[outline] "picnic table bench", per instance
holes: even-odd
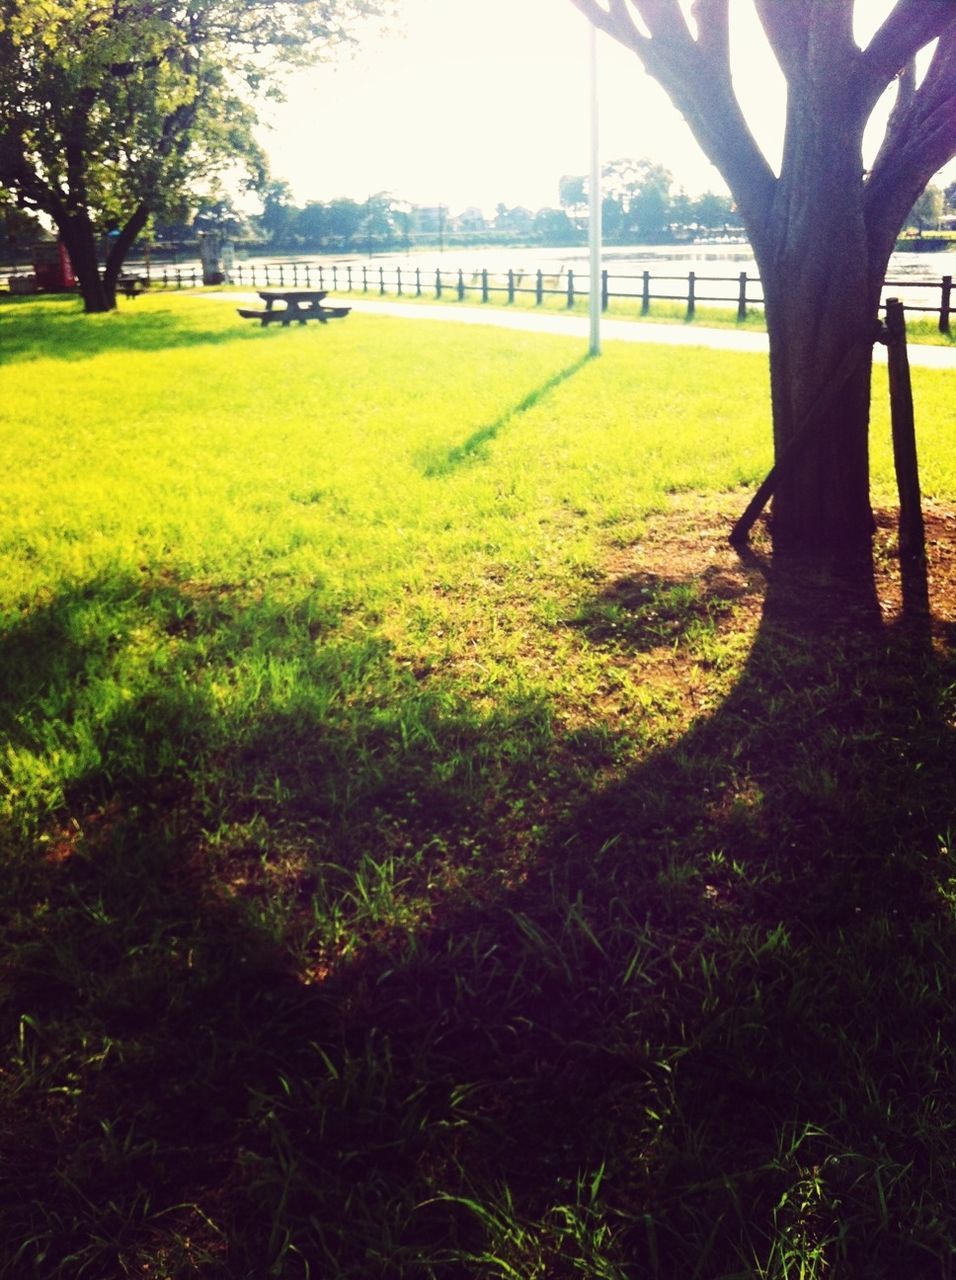
[[[275,321],[286,327],[293,321],[303,324],[313,319],[325,324],[330,318],[343,318],[351,311],[350,307],[323,305],[328,292],[324,290],[298,289],[258,290],[258,296],[265,302],[265,309],[238,308],[238,314],[243,318],[258,319],[263,327]],[[276,302],[284,303],[282,307],[276,308]]]
[[[140,296],[148,286],[148,281],[144,277],[134,276],[119,276],[116,281],[116,290],[124,293],[127,298],[134,298]]]

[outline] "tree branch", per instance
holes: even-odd
[[[622,0],[609,0],[610,9],[606,9],[595,0],[571,0],[572,4],[596,27],[611,36],[626,47],[643,57],[643,49],[649,42],[634,22]]]
[[[956,18],[955,14],[940,36],[934,56],[922,84],[911,94],[905,83],[901,88],[901,98],[894,110],[885,139],[866,183],[865,212],[871,245],[881,251],[892,241],[913,205],[935,173],[956,155]]]
[[[952,0],[897,0],[897,3],[861,54],[860,62],[861,92],[868,115],[887,86],[913,58],[917,52],[942,34],[956,19]]]
[[[728,0],[697,0],[698,41],[694,40],[678,0],[632,0],[633,6],[650,35],[644,35],[636,25],[624,0],[609,0],[607,10],[595,0],[571,0],[595,24],[638,54],[647,72],[659,82],[684,117],[705,154],[717,167],[730,187],[749,232],[758,237],[769,213],[776,178],[749,129],[734,91],[729,59]]]
[[[802,75],[806,62],[810,28],[810,0],[754,0],[756,10],[764,31],[784,74],[789,82],[795,77]]]
[[[730,49],[729,26],[729,0],[695,0],[692,12],[697,24],[698,34],[698,46],[711,60],[725,62],[729,65]]]

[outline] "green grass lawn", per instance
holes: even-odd
[[[228,301],[152,295],[95,318],[58,299],[0,302],[0,801],[3,1057],[0,1061],[0,1277],[72,1277],[602,1280],[950,1276],[956,1256],[956,1044],[953,622],[849,624],[836,609],[815,617],[813,590],[735,562],[722,532],[770,465],[766,360],[756,356],[609,343],[600,361],[585,360],[580,340],[354,314],[341,323],[284,330],[243,324]],[[946,515],[956,488],[954,375],[914,369],[924,489]],[[874,487],[881,504],[892,498],[884,373],[874,389]],[[880,584],[892,561],[880,538]]]

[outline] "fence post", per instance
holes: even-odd
[[[442,296],[442,290],[441,269],[436,267],[435,285],[436,297],[439,300]]]
[[[574,282],[574,276],[573,269],[568,268],[567,293],[567,308],[573,308],[575,299]]]
[[[642,295],[641,315],[645,316],[649,314],[650,304],[650,272],[646,270],[643,272]]]
[[[270,281],[269,265],[264,263],[265,286],[269,287],[271,282]]]
[[[280,286],[284,287],[285,283],[284,272],[284,265],[280,261],[279,266],[279,282]]]
[[[481,273],[482,289],[482,303],[489,303],[488,273],[487,269],[483,268]]]
[[[305,263],[304,266],[306,286],[310,289],[312,287],[311,278],[311,271],[309,263]]]
[[[293,277],[293,285],[296,286],[298,285],[298,269],[297,265],[294,261],[292,265]]]
[[[601,308],[604,313],[608,310],[609,300],[609,281],[607,269],[603,269],[601,273]]]
[[[347,265],[347,288],[350,294],[353,290],[352,269],[351,265]]]
[[[397,294],[400,298],[403,295],[401,267],[397,265],[396,270],[396,274]]]
[[[950,330],[950,319],[953,277],[949,275],[943,275],[941,285],[941,299],[939,323],[939,331],[948,334]]]
[[[739,282],[738,305],[737,317],[738,321],[742,321],[746,318],[747,312],[747,283],[748,277],[746,271],[742,271],[739,276]]]
[[[368,293],[367,265],[363,265],[362,269],[363,293]]]
[[[696,302],[695,293],[696,276],[694,271],[690,271],[688,275],[688,298],[686,320],[694,319]]]
[[[380,265],[379,270],[379,290],[380,296],[385,294],[384,268]]]
[[[515,298],[514,274],[513,269],[508,269],[508,303],[513,305]]]
[[[539,268],[536,274],[536,305],[540,307],[543,303],[543,271]]]
[[[924,552],[925,540],[920,493],[913,401],[907,350],[904,307],[900,300],[893,298],[886,301],[886,338],[888,361],[893,451],[900,505],[899,516],[899,548],[901,555],[918,556]]]
[[[416,267],[415,271],[416,289],[416,296],[421,297],[422,292],[421,283],[420,268]]]
[[[332,286],[334,292],[338,287],[337,264],[332,264]]]
[[[460,267],[458,271],[457,290],[458,301],[463,301],[465,296],[465,289],[463,277],[463,272]]]

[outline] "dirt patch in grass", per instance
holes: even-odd
[[[759,620],[771,565],[776,576],[806,605],[811,594],[820,602],[832,591],[835,576],[795,561],[773,562],[767,520],[758,522],[751,539],[750,551],[742,557],[729,545],[728,534],[743,505],[724,494],[698,497],[682,494],[674,498],[669,509],[649,520],[645,536],[632,545],[614,550],[602,565],[613,584],[608,593],[626,604],[633,604],[640,596],[642,579],[649,575],[674,582],[696,582],[701,599],[733,605],[734,626],[740,627],[747,616]],[[926,543],[925,571],[932,622],[937,626],[956,620],[956,508],[936,501],[923,502]],[[904,614],[903,585],[894,511],[878,508],[874,513],[877,527],[874,542],[874,583],[883,621],[889,625],[901,620]]]

